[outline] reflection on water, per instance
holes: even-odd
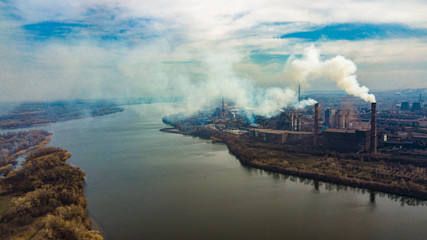
[[[301,183],[305,185],[309,185],[313,186],[315,191],[320,192],[321,190],[326,191],[348,191],[365,194],[368,193],[370,202],[375,203],[375,196],[378,195],[382,197],[386,197],[391,200],[398,202],[403,206],[407,205],[410,206],[427,206],[427,201],[420,199],[403,196],[395,194],[374,191],[368,189],[348,186],[327,182],[323,182],[318,180],[314,180],[306,178],[289,175],[274,172],[270,172],[259,169],[253,168],[241,162],[240,161],[241,167],[251,174],[265,174],[272,177],[274,179],[288,180],[292,182],[296,182]]]

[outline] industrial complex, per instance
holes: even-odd
[[[260,116],[253,116],[250,122],[246,114],[231,102],[227,102],[223,97],[215,108],[215,104],[206,110],[188,118],[170,116],[163,118],[165,122],[170,123],[180,130],[189,131],[197,127],[202,127],[217,131],[222,131],[237,134],[246,134],[254,141],[314,148],[330,151],[354,153],[362,152],[377,153],[377,152],[399,154],[406,154],[425,157],[427,142],[427,108],[424,103],[421,95],[413,102],[411,108],[408,101],[396,102],[389,103],[388,96],[379,95],[379,102],[369,104],[351,97],[341,96],[344,100],[334,101],[334,96],[314,96],[319,102],[313,106],[302,109],[288,108],[280,110],[280,114],[274,117],[267,118]]]
[[[242,164],[261,169],[313,179],[369,189],[375,191],[380,191],[427,199],[427,105],[419,98],[411,98],[403,90],[399,99],[394,92],[376,93],[376,102],[370,103],[344,95],[313,95],[309,97],[318,101],[315,105],[299,108],[290,107],[279,109],[277,115],[270,118],[249,114],[226,99],[221,99],[192,116],[175,115],[162,118],[164,122],[175,127],[162,129],[162,131],[185,134],[210,139],[214,142],[224,142],[231,153],[239,159]],[[406,101],[412,103],[416,107],[407,107]],[[300,102],[305,100],[299,97]]]

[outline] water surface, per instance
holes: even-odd
[[[123,112],[101,117],[69,121],[42,127],[54,133],[51,144],[67,149],[74,155],[69,162],[82,168],[86,173],[86,195],[88,199],[90,214],[100,223],[108,239],[288,239],[427,239],[427,207],[402,205],[386,196],[376,195],[375,202],[371,202],[369,193],[355,189],[340,189],[321,182],[318,189],[312,181],[303,181],[280,174],[273,174],[241,165],[237,159],[229,154],[225,145],[187,136],[160,132],[159,128],[166,127],[161,121],[162,116],[156,109],[165,104],[147,104],[128,107]]]

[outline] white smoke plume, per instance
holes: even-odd
[[[310,47],[306,48],[302,59],[296,59],[291,62],[292,76],[301,83],[306,83],[311,80],[326,77],[336,82],[338,88],[345,90],[349,94],[360,98],[368,102],[376,102],[374,94],[369,94],[369,89],[364,86],[360,86],[355,74],[357,68],[354,62],[339,55],[333,58],[324,61],[320,60],[320,53],[312,44]]]
[[[206,78],[196,83],[187,82],[185,88],[187,93],[184,99],[186,116],[197,111],[205,109],[207,106],[218,103],[222,96],[228,101],[232,102],[249,116],[250,118],[252,114],[268,117],[272,117],[279,114],[282,108],[290,107],[303,108],[317,102],[311,99],[298,102],[297,92],[289,88],[282,88],[274,87],[265,89],[256,87],[251,80],[238,77],[233,70],[233,63],[240,61],[241,57],[239,53],[233,52],[208,54],[204,61],[204,66]]]
[[[294,108],[300,109],[304,108],[308,106],[311,106],[317,103],[317,101],[313,99],[305,99],[307,100],[303,100],[293,105]]]

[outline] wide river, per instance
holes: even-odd
[[[68,121],[42,127],[54,133],[51,144],[66,149],[74,155],[69,161],[86,172],[86,195],[88,199],[90,215],[101,225],[107,239],[113,240],[134,239],[427,239],[427,205],[408,205],[383,194],[376,194],[373,200],[371,194],[364,190],[310,181],[268,172],[242,166],[234,156],[230,155],[225,145],[187,136],[160,132],[160,128],[167,127],[161,121],[162,114],[159,110],[168,104],[147,104],[126,107],[124,112],[100,117]]]

